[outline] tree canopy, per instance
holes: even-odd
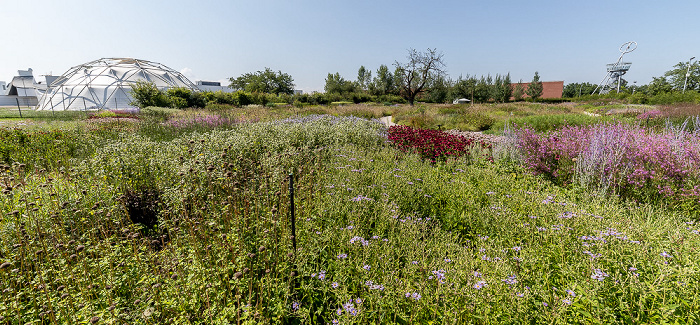
[[[335,74],[329,73],[325,81],[324,89],[326,93],[332,93],[343,94],[350,93],[355,91],[355,83],[349,80],[344,79],[337,71]]]
[[[540,83],[540,78],[538,72],[536,71],[534,76],[527,89],[526,90],[526,94],[536,101],[537,99],[538,98],[542,96],[543,90],[543,86],[541,82]]]
[[[394,64],[396,68],[396,77],[399,82],[400,94],[403,97],[413,106],[416,96],[425,91],[427,86],[435,79],[445,74],[444,68],[443,53],[438,53],[436,49],[428,49],[424,52],[420,52],[414,49],[409,49],[407,57],[408,60],[405,64],[397,61]]]
[[[674,90],[682,91],[686,80],[686,73],[688,73],[686,90],[700,90],[700,62],[696,61],[689,66],[687,62],[680,62],[672,67],[675,68],[668,71],[663,75]]]
[[[236,78],[230,78],[231,83],[229,87],[234,89],[246,91],[252,93],[254,92],[280,94],[293,94],[295,85],[291,76],[280,71],[275,72],[269,68],[265,68],[265,70],[252,73],[246,73]]]

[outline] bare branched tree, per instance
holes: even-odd
[[[427,90],[426,87],[431,84],[431,81],[445,74],[444,68],[443,53],[438,53],[436,49],[429,49],[425,52],[420,52],[414,49],[410,49],[407,57],[408,63],[401,63],[397,61],[394,64],[396,68],[397,78],[399,82],[401,96],[408,100],[413,107],[416,96]]]

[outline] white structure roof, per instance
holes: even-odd
[[[119,109],[132,108],[131,86],[138,81],[152,82],[157,87],[162,90],[167,88],[184,87],[197,92],[197,87],[182,74],[162,64],[144,60],[129,58],[102,58],[72,68],[51,83],[49,88],[39,102],[36,110],[79,110],[102,109]]]

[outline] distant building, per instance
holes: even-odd
[[[30,67],[28,70],[18,70],[18,75],[12,78],[9,84],[0,81],[0,106],[16,106],[18,101],[21,106],[36,106],[40,97],[43,95],[47,88],[47,83],[53,81],[58,76],[45,76],[45,82],[36,82],[33,75],[33,71]]]
[[[222,87],[221,82],[215,81],[203,81],[199,80],[201,81],[196,81],[196,86],[199,90],[204,91],[210,91],[215,92],[220,91],[228,93],[233,92],[234,92],[234,89],[232,89],[227,86],[223,86]]]
[[[542,81],[543,90],[541,98],[562,98],[563,91],[564,85],[564,81]],[[514,90],[518,84],[522,85],[524,92],[528,89],[529,82],[525,82],[521,83],[512,83],[511,86]],[[523,97],[525,98],[529,98],[529,96],[525,93]],[[513,99],[513,97],[510,98]]]

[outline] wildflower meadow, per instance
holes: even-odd
[[[514,125],[503,143],[491,144],[437,130],[424,130],[402,126],[387,128],[377,120],[348,116],[289,114],[280,119],[212,111],[183,113],[155,110],[132,117],[77,118],[69,123],[0,130],[0,324],[444,324],[618,324],[698,323],[700,313],[698,196],[698,134],[691,125],[647,128],[644,124],[599,123],[567,126],[544,132]]]

